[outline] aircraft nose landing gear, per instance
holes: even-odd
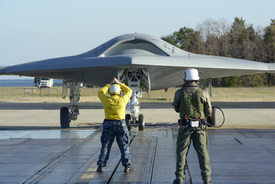
[[[131,116],[130,114],[126,114],[125,120],[129,131],[131,130],[131,124],[137,124],[139,125],[139,129],[140,131],[144,130],[145,126],[144,116],[143,114],[139,114],[139,109],[140,109],[139,105],[138,98],[142,96],[140,91],[133,90],[133,93],[131,98],[129,102],[128,103],[126,108],[131,112]]]
[[[145,121],[144,116],[143,114],[139,114],[139,105],[138,98],[142,97],[142,89],[147,91],[148,95],[150,95],[151,87],[149,73],[144,69],[139,69],[131,70],[127,69],[129,70],[123,70],[118,72],[119,77],[118,75],[120,81],[127,84],[132,90],[133,91],[132,96],[126,107],[131,113],[132,114],[126,114],[125,118],[128,129],[130,132],[132,124],[138,124],[139,130],[142,131],[145,129]]]
[[[134,90],[133,89],[133,93],[131,98],[127,105],[127,109],[131,112],[131,115],[129,114],[126,115],[126,123],[130,132],[131,128],[131,124],[138,124],[140,132],[141,131],[143,131],[145,127],[144,115],[143,114],[139,114],[139,105],[138,98],[142,96],[140,91],[138,92]]]

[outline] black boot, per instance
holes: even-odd
[[[173,184],[181,184],[183,183],[177,180],[175,180],[174,179]]]
[[[97,172],[103,172],[103,167],[99,165],[97,169]]]
[[[124,172],[129,173],[134,171],[135,170],[131,167],[129,166],[131,165],[126,165],[125,168]]]

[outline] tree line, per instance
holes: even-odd
[[[236,17],[230,26],[227,21],[222,19],[218,20],[208,19],[201,23],[195,29],[184,27],[167,36],[161,38],[162,39],[182,49],[193,53],[229,57],[244,59],[268,63],[275,63],[275,20],[271,20],[270,25],[263,28],[260,27],[256,29],[252,25],[246,24],[244,19]],[[275,74],[257,74],[241,76],[227,77],[217,79],[213,79],[213,86],[222,87],[250,87],[275,86]]]

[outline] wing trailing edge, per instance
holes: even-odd
[[[275,73],[275,64],[257,62],[239,59],[189,53],[174,46],[160,39],[149,35],[141,34],[128,34],[116,37],[89,51],[80,55],[43,60],[5,67],[0,67],[0,75],[16,75],[54,78],[72,80],[94,84],[101,86],[107,81],[116,76],[117,72],[123,69],[146,69],[150,74],[152,89],[161,89],[181,84],[184,71],[188,68],[198,68],[201,79],[243,75],[257,73]]]

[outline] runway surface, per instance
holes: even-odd
[[[120,163],[120,155],[117,145],[113,145],[108,165],[101,174],[96,172],[96,163],[99,155],[100,147],[101,125],[104,115],[103,108],[93,108],[87,107],[80,111],[79,119],[73,123],[71,129],[59,129],[59,111],[57,107],[47,109],[40,104],[31,104],[27,109],[15,107],[5,108],[1,102],[0,118],[0,183],[156,183],[173,183],[176,160],[175,152],[176,148],[176,140],[179,126],[175,123],[178,117],[171,107],[161,104],[148,104],[148,108],[141,109],[147,124],[145,131],[140,132],[135,127],[131,132],[132,141],[130,147],[132,165],[136,171],[126,175]],[[226,117],[226,123],[222,129],[209,128],[209,147],[212,170],[212,178],[214,183],[275,183],[275,148],[274,144],[275,134],[275,119],[273,115],[275,110],[273,106],[258,103],[261,107],[244,106],[233,108],[231,103],[223,107]],[[187,183],[202,183],[198,160],[192,145],[188,157]]]

